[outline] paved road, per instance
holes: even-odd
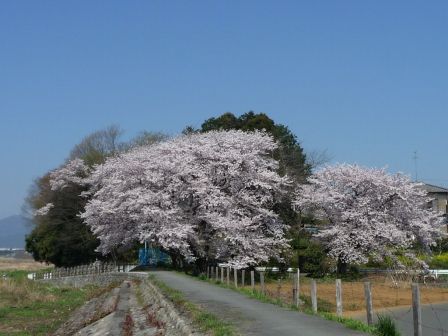
[[[247,297],[232,290],[219,287],[179,274],[173,272],[161,271],[157,271],[152,273],[160,280],[167,284],[170,287],[181,291],[189,301],[198,304],[223,319],[233,324],[245,335],[272,336],[292,335],[307,336],[340,336],[365,335],[361,333],[345,328],[343,325],[317,317],[285,309],[271,304],[263,303]]]
[[[442,304],[422,305],[422,334],[425,336],[448,336],[448,306],[447,302]],[[413,315],[412,308],[393,308],[376,312],[375,313],[381,313],[389,315],[394,319],[399,330],[403,336],[408,335],[413,335]],[[365,322],[366,318],[364,314],[360,316],[352,316]],[[376,322],[376,314],[374,319]]]

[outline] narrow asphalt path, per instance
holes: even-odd
[[[233,290],[219,287],[179,274],[173,272],[163,271],[151,272],[160,280],[170,287],[183,292],[186,298],[193,303],[198,304],[222,319],[235,325],[242,334],[247,335],[272,336],[292,335],[307,336],[340,336],[365,335],[362,333],[345,328],[343,325],[314,316],[289,310],[272,304],[264,303],[258,301],[247,297]]]
[[[422,320],[422,334],[426,336],[448,336],[448,303],[441,303],[437,304],[425,304],[421,306]],[[395,308],[391,308],[379,310],[374,312],[374,321],[376,322],[378,313],[388,315],[394,319],[398,329],[402,335],[414,335],[413,326],[413,314],[412,307],[405,308],[401,307],[397,307]],[[366,322],[366,314],[362,314],[360,315],[354,315],[353,318]]]

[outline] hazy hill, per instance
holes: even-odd
[[[32,229],[31,222],[23,216],[15,215],[0,219],[0,248],[23,248],[25,245],[25,235],[29,233]]]

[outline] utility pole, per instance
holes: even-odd
[[[413,157],[415,169],[415,182],[418,182],[418,159],[417,152],[415,149]]]

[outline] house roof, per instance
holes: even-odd
[[[423,187],[428,193],[448,193],[448,188],[446,188],[429,184],[425,183],[424,182]]]

